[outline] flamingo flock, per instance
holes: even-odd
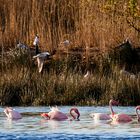
[[[102,113],[91,113],[90,116],[94,119],[92,120],[99,121],[99,120],[115,122],[120,123],[128,123],[133,121],[132,117],[124,113],[115,113],[113,109],[113,105],[114,106],[118,105],[118,102],[114,100],[110,100],[109,102],[110,114]],[[63,121],[67,120],[72,121],[79,121],[80,119],[80,112],[77,107],[72,107],[69,112],[70,115],[68,116],[68,115],[62,112],[57,108],[59,107],[51,107],[50,110],[51,111],[47,113],[43,113],[39,114],[42,115],[40,116],[47,120]],[[15,120],[22,119],[22,115],[17,111],[11,107],[6,107],[4,110],[4,112],[7,118],[10,119]],[[137,121],[140,122],[140,116],[138,112],[140,109],[140,105],[138,106],[136,106],[135,111],[136,111]],[[70,116],[72,117],[70,118],[69,116]]]

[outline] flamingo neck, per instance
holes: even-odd
[[[111,112],[112,117],[114,114],[115,114],[113,110],[112,103],[111,101],[109,104]]]
[[[70,113],[70,114],[75,121],[76,117],[73,115],[72,111],[73,111],[71,108]]]
[[[140,122],[140,117],[138,113],[138,108],[136,108],[136,112],[138,121]]]
[[[5,109],[4,112],[8,118],[10,118],[8,109]]]
[[[77,120],[75,119],[79,120],[80,114],[78,110],[79,109],[72,108],[70,111],[70,115],[72,116],[73,120]],[[73,115],[72,111],[73,111],[77,114],[77,118],[76,119],[75,115]]]

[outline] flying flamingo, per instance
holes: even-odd
[[[132,118],[126,114],[122,113],[116,114],[115,113],[113,110],[112,105],[118,105],[118,102],[114,100],[110,100],[109,105],[110,105],[111,113],[111,117],[113,121],[121,123],[126,123],[132,121]]]
[[[11,107],[6,107],[6,109],[4,109],[4,112],[8,118],[9,119],[18,120],[16,119],[21,119],[22,118],[21,114]]]
[[[36,57],[38,65],[39,72],[40,74],[43,68],[44,61],[48,59],[50,55],[50,53],[48,52],[45,52],[38,54],[35,56],[33,56],[33,59],[35,59]]]
[[[140,106],[137,106],[136,109],[137,119],[139,123],[140,121],[140,117],[138,113],[138,110],[140,110]]]
[[[45,60],[47,60],[51,59],[51,55],[52,57],[56,52],[56,50],[53,50],[52,53],[46,52],[48,51],[40,53],[34,56],[33,55],[33,59],[37,59],[38,66],[39,72],[40,74],[43,68],[43,66],[45,62]]]
[[[56,107],[51,107],[53,108],[49,108],[52,110],[48,113],[43,113],[40,115],[46,119],[51,120],[55,120],[60,121],[67,120],[68,119],[67,115],[62,112]],[[71,121],[72,120],[79,120],[80,114],[77,108],[74,107],[70,109],[70,114],[72,117]],[[77,117],[73,114],[76,113],[77,115]]]

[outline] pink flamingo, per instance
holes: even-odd
[[[60,111],[57,107],[51,107],[53,108],[49,108],[52,110],[48,113],[43,113],[40,115],[46,119],[51,120],[55,120],[60,121],[67,120],[68,119],[67,115],[61,112]],[[77,108],[71,108],[70,111],[70,115],[71,115],[73,119],[70,120],[79,120],[80,114]],[[76,113],[77,115],[77,117],[73,114]]]
[[[110,115],[103,113],[93,113],[89,115],[93,118],[95,119],[93,120],[111,120],[112,119]]]
[[[103,113],[93,113],[89,115],[95,119],[93,120],[111,120],[112,118],[111,119],[110,115]]]
[[[118,105],[118,102],[114,100],[110,100],[109,105],[110,105],[111,113],[112,120],[120,123],[124,123],[132,121],[132,118],[126,114],[122,113],[118,114],[115,114],[113,110],[112,105]]]
[[[136,113],[138,121],[139,123],[140,121],[140,117],[138,113],[138,110],[140,110],[140,106],[137,106],[136,109]]]
[[[6,109],[4,109],[4,112],[8,118],[9,119],[16,119],[14,120],[21,119],[22,118],[21,114],[11,107],[6,107]]]

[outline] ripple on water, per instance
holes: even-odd
[[[47,135],[43,134],[32,134],[24,133],[8,134],[0,133],[0,139],[3,140],[13,140],[17,139],[24,140],[46,140],[44,139],[50,140],[48,139],[55,140],[126,140],[124,139],[129,140],[139,140],[140,138],[140,136],[120,136],[106,135],[104,136],[100,135],[84,134],[73,134],[61,133],[45,134]]]
[[[135,120],[131,123],[125,124],[117,124],[109,122],[101,122],[95,121],[91,118],[89,116],[90,113],[95,112],[100,112],[109,113],[109,111],[108,107],[78,107],[81,113],[81,117],[80,121],[75,122],[73,121],[64,121],[60,122],[54,121],[49,121],[45,120],[40,117],[40,112],[47,112],[49,111],[49,107],[19,107],[15,108],[20,111],[23,115],[24,113],[23,119],[16,121],[12,121],[8,120],[4,117],[3,108],[0,108],[0,140],[13,140],[17,139],[24,140],[42,140],[46,139],[55,140],[81,140],[98,140],[103,139],[108,140],[121,139],[134,140],[132,139],[139,140],[140,138],[140,134],[139,136],[140,128],[140,124],[138,123],[137,122],[135,117],[132,119]],[[135,114],[134,107],[121,107],[119,108],[115,108],[115,111],[128,113],[133,115]],[[67,113],[69,112],[70,107],[64,106],[65,107],[61,107],[62,112]]]

